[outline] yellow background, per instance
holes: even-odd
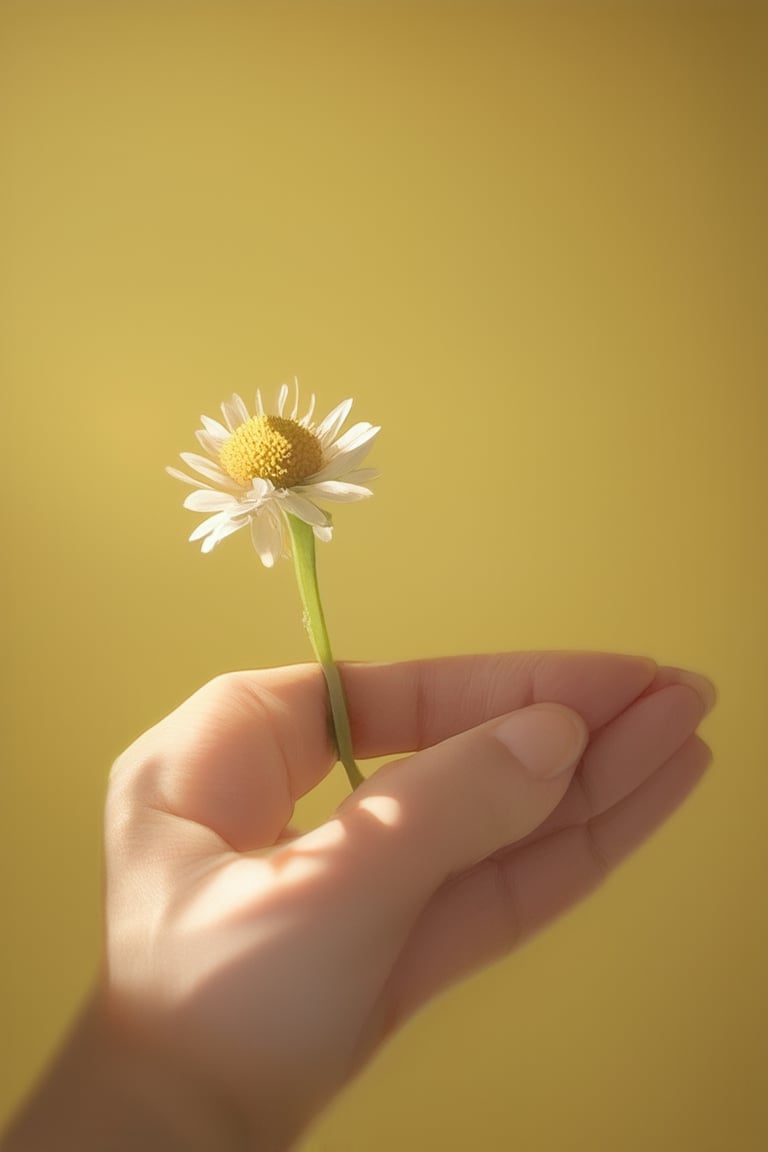
[[[308,658],[290,567],[264,571],[241,533],[204,558],[185,539],[198,518],[180,508],[184,490],[162,472],[230,391],[272,390],[295,374],[325,409],[352,394],[356,416],[385,426],[369,462],[383,469],[374,501],[338,512],[336,541],[319,552],[326,608],[338,657],[368,660],[527,647],[633,651],[710,673],[722,696],[703,732],[715,751],[714,769],[691,801],[600,893],[520,953],[441,999],[408,1027],[305,1139],[310,1152],[406,1149],[758,1150],[768,1139],[759,1099],[766,1058],[766,494],[766,5],[739,3],[391,3],[0,0],[0,354],[2,361],[3,562],[2,978],[3,1114],[32,1081],[88,987],[99,954],[100,813],[108,766],[120,749],[200,684],[222,670]],[[345,790],[336,774],[302,811],[318,820]]]

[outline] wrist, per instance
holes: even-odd
[[[58,1152],[136,1152],[226,1152],[260,1152],[267,1146],[251,1141],[245,1122],[187,1069],[182,1067],[110,1010],[100,991],[89,1001],[42,1080],[1,1143],[2,1152],[35,1152],[42,1148],[56,1148]]]

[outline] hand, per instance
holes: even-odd
[[[331,767],[324,682],[315,665],[233,674],[214,680],[136,742],[114,765],[106,811],[106,964],[101,985],[82,1030],[75,1066],[88,1058],[132,1120],[120,1130],[114,1100],[99,1131],[99,1149],[128,1148],[140,1132],[143,1148],[286,1148],[389,1034],[437,991],[507,952],[589,891],[671,813],[697,783],[710,759],[709,748],[693,733],[715,698],[709,681],[643,659],[599,654],[532,653],[342,668],[358,758],[417,751],[378,770],[324,825],[302,836],[289,830],[295,800],[317,784]],[[71,1146],[94,1148],[81,1133]],[[30,1109],[40,1120],[42,1096]]]

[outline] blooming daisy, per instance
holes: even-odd
[[[184,452],[180,458],[198,476],[190,476],[172,467],[166,468],[170,475],[194,487],[183,503],[185,508],[210,514],[191,532],[190,541],[202,540],[202,552],[208,553],[224,538],[249,524],[252,542],[264,566],[271,567],[284,552],[288,514],[311,526],[315,537],[323,542],[332,539],[331,517],[316,502],[350,502],[372,495],[366,484],[378,474],[375,470],[358,468],[380,428],[361,421],[339,435],[352,407],[352,399],[344,400],[316,425],[312,421],[315,403],[314,393],[304,416],[298,419],[299,397],[298,381],[294,381],[292,404],[288,410],[289,388],[284,383],[280,390],[275,413],[265,411],[261,391],[257,389],[253,416],[239,394],[221,405],[223,423],[202,415],[203,428],[195,433],[207,456]]]

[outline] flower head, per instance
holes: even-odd
[[[362,499],[372,494],[366,483],[376,476],[376,470],[358,468],[380,428],[362,421],[340,434],[353,402],[346,399],[317,424],[312,422],[316,396],[312,395],[307,412],[299,419],[299,386],[295,380],[292,406],[288,411],[289,387],[281,386],[274,414],[265,409],[260,389],[256,394],[254,415],[250,414],[242,398],[236,394],[221,406],[224,423],[202,416],[203,427],[195,435],[207,455],[181,453],[181,460],[203,480],[169,467],[168,473],[196,489],[184,501],[185,508],[210,514],[191,532],[190,541],[202,540],[202,552],[210,552],[218,542],[249,524],[252,542],[264,565],[270,568],[284,552],[287,513],[311,525],[318,540],[329,541],[332,533],[331,517],[315,501],[346,502]]]

